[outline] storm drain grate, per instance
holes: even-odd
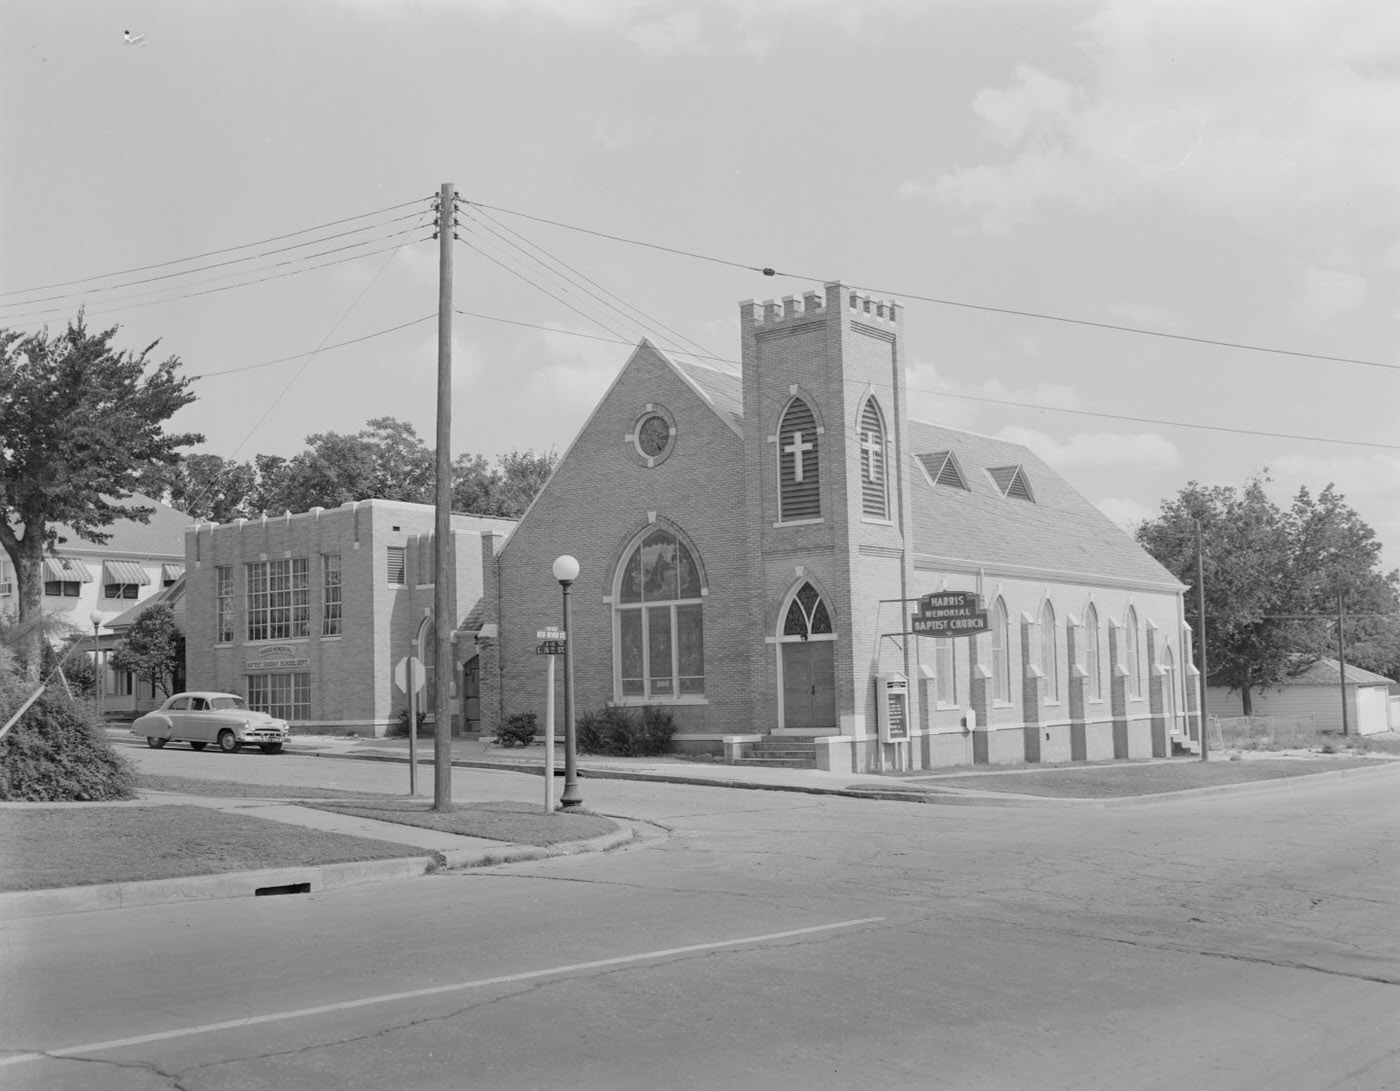
[[[310,893],[310,881],[298,883],[294,883],[277,886],[260,887],[255,889],[255,896],[265,896],[299,894]]]

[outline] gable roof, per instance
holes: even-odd
[[[1014,568],[1030,568],[1084,577],[1107,577],[1179,590],[1183,585],[1129,536],[1024,445],[910,419],[909,442],[910,456],[950,452],[964,472],[965,489],[931,483],[917,468],[910,474],[915,551],[936,559]],[[1006,468],[1028,484],[1035,502],[1004,496],[992,471]]]
[[[119,519],[104,530],[112,536],[107,543],[99,545],[81,538],[74,529],[64,524],[55,525],[59,536],[68,540],[56,546],[58,552],[71,556],[83,554],[123,554],[153,557],[167,557],[183,561],[185,554],[184,540],[186,528],[195,522],[190,516],[143,494],[135,493],[119,503],[125,507],[150,507],[155,509],[147,524],[128,519]]]
[[[743,417],[742,382],[738,376],[692,361],[674,360],[658,350],[658,354],[675,368],[727,422],[736,432],[741,429]]]
[[[1315,685],[1337,687],[1341,681],[1341,673],[1339,660],[1321,657],[1300,673],[1284,679],[1283,684],[1287,686]],[[1348,685],[1392,684],[1392,680],[1374,672],[1348,664],[1346,668],[1346,680]]]

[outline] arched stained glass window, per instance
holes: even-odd
[[[805,639],[815,635],[832,634],[831,620],[826,606],[817,592],[810,583],[805,583],[792,600],[785,618],[783,635],[801,637]]]
[[[1084,630],[1083,666],[1087,676],[1088,697],[1092,700],[1102,700],[1102,680],[1100,662],[1100,644],[1098,615],[1095,607],[1091,603],[1086,612]]]
[[[1040,617],[1040,646],[1041,666],[1044,676],[1044,700],[1056,703],[1060,698],[1060,681],[1056,653],[1056,618],[1053,606],[1048,599],[1043,605]]]
[[[1011,698],[1007,611],[1003,600],[999,597],[993,607],[992,616],[992,651],[993,697],[996,701],[1009,702]]]
[[[615,613],[617,618],[616,649],[619,694],[624,697],[663,698],[704,695],[703,594],[701,572],[692,550],[673,532],[659,528],[649,532],[627,553],[619,574]]]
[[[1125,623],[1125,633],[1124,650],[1127,672],[1127,684],[1129,698],[1141,698],[1141,669],[1138,626],[1138,619],[1134,608],[1130,607],[1127,612]]]
[[[875,398],[871,397],[866,400],[861,416],[858,440],[861,458],[862,506],[863,514],[877,518],[884,519],[889,518],[885,430],[882,416]]]
[[[821,517],[820,498],[818,434],[815,416],[809,405],[800,398],[794,398],[784,412],[778,434],[778,453],[780,508],[779,521],[815,520]]]

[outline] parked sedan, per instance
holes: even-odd
[[[225,752],[235,752],[243,745],[258,745],[265,754],[281,752],[289,733],[288,723],[264,713],[249,709],[244,698],[231,694],[215,692],[186,692],[173,695],[159,708],[134,720],[132,734],[146,737],[147,745],[157,750],[170,741],[187,741],[193,750],[202,750],[213,741]]]

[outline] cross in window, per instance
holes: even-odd
[[[804,478],[803,455],[806,451],[815,450],[814,445],[803,441],[801,432],[797,431],[793,433],[792,443],[783,448],[784,453],[788,453],[794,455],[794,482],[802,482]]]
[[[860,445],[863,451],[868,457],[868,477],[873,483],[881,480],[881,464],[882,446],[878,434],[867,430],[864,434]]]

